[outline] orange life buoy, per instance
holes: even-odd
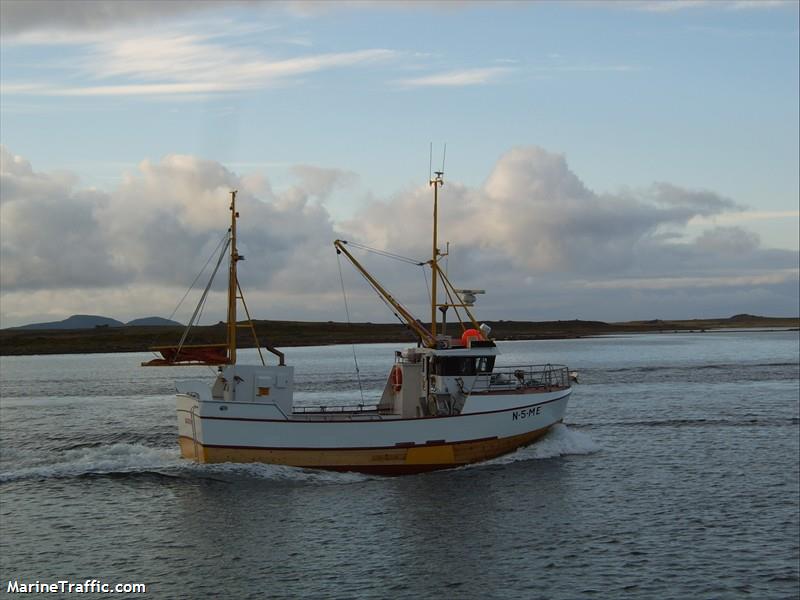
[[[483,335],[478,329],[470,328],[463,332],[461,339],[462,345],[469,347],[471,339],[483,340]]]
[[[391,372],[390,376],[390,380],[392,384],[393,388],[395,392],[400,392],[402,388],[402,380],[403,380],[401,368],[397,365],[394,365]]]

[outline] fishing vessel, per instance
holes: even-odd
[[[439,264],[444,255],[437,242],[439,189],[445,184],[442,171],[429,179],[433,192],[433,231],[432,258],[424,264],[431,272],[430,325],[424,324],[403,306],[350,252],[347,240],[333,241],[337,254],[346,257],[418,339],[416,345],[395,353],[381,394],[372,405],[361,402],[348,406],[297,406],[294,402],[294,371],[278,349],[265,345],[277,364],[267,364],[237,277],[237,263],[244,258],[237,252],[237,226],[236,191],[231,192],[231,224],[214,273],[228,255],[227,341],[221,344],[187,345],[185,332],[179,344],[152,348],[161,355],[143,366],[199,365],[214,366],[218,372],[212,381],[198,380],[180,381],[177,385],[177,420],[181,456],[202,463],[237,462],[260,462],[307,468],[396,475],[450,468],[491,459],[535,442],[564,417],[571,392],[570,372],[565,365],[496,365],[500,353],[488,326],[477,322],[470,309],[479,290],[456,290]],[[237,364],[237,330],[248,326],[256,342],[261,365]],[[456,335],[446,335],[446,313],[452,308],[459,326]],[[237,306],[241,304],[248,319],[237,322]]]

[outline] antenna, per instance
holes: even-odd
[[[430,142],[429,157],[429,181],[431,180],[432,172],[432,142]]]
[[[445,165],[446,151],[446,143],[444,143],[443,151],[443,155],[441,172],[444,173],[445,169],[444,170]]]

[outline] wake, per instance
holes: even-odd
[[[61,451],[21,453],[13,451],[3,451],[4,459],[0,473],[0,484],[24,480],[64,479],[91,476],[114,476],[156,474],[177,478],[206,479],[228,482],[252,479],[317,484],[342,484],[362,482],[382,478],[375,476],[349,472],[343,473],[260,463],[240,463],[200,464],[181,458],[177,448],[154,447],[133,443],[116,443],[103,445],[74,448]],[[562,424],[556,424],[543,438],[533,445],[492,460],[463,467],[467,469],[490,465],[500,465],[521,461],[556,458],[561,456],[593,454],[602,448],[585,433],[570,429]]]

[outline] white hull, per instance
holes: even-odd
[[[404,418],[394,415],[380,415],[373,411],[338,413],[297,413],[287,417],[270,404],[200,400],[195,395],[179,394],[177,400],[179,434],[183,456],[203,462],[269,462],[296,466],[393,474],[452,467],[492,458],[533,442],[564,417],[571,388],[531,393],[485,395],[470,397],[459,415],[418,418]]]

